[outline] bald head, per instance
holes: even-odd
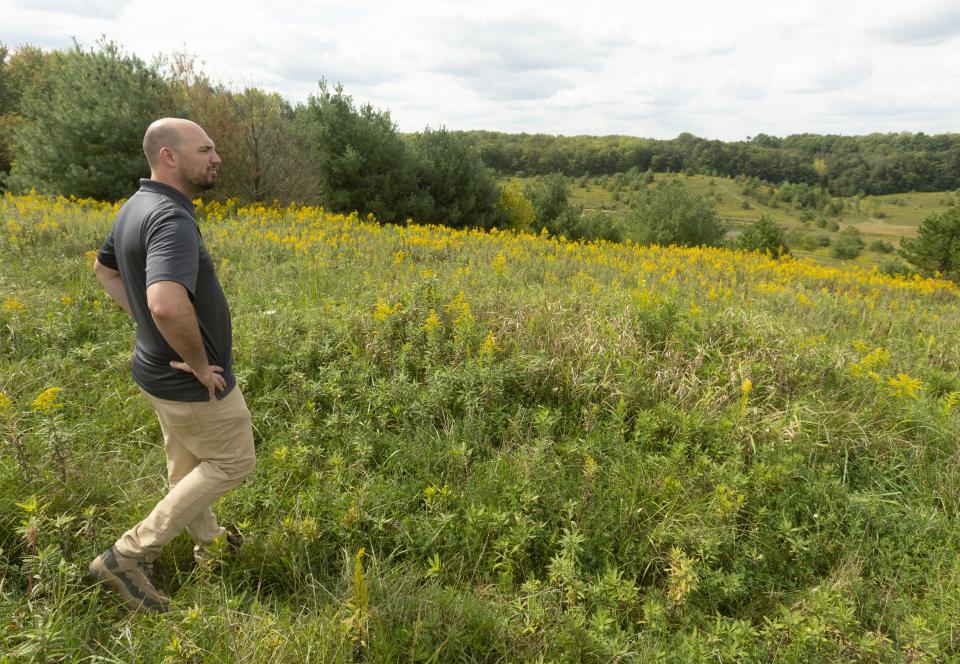
[[[175,151],[180,149],[185,133],[192,131],[204,132],[195,122],[179,118],[163,118],[153,122],[148,128],[143,139],[143,149],[149,164],[153,170],[160,162],[160,151],[165,147]]]
[[[199,125],[189,120],[178,118],[163,118],[151,123],[144,136],[143,149],[150,166],[152,179],[168,184],[193,197],[217,184],[220,161],[213,142]]]

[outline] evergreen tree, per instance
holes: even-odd
[[[0,44],[0,191],[4,191],[5,183],[14,159],[14,140],[17,128],[25,120],[21,114],[22,99],[25,90],[34,85],[41,86],[40,75],[47,55],[39,49],[31,46],[22,46],[11,52],[4,45]]]
[[[165,84],[155,65],[149,66],[136,57],[125,53],[115,43],[101,41],[95,50],[85,51],[77,45],[66,51],[50,53],[44,60],[42,72],[23,93],[20,111],[25,119],[17,125],[15,136],[15,160],[9,179],[11,190],[27,191],[34,187],[41,192],[113,200],[126,196],[136,190],[138,179],[150,173],[142,150],[143,133],[152,120],[163,115],[166,96]]]
[[[929,275],[938,272],[945,277],[955,281],[960,280],[960,206],[954,205],[941,214],[933,214],[924,219],[919,228],[917,238],[904,238],[901,242],[901,248],[898,253],[922,272]]]
[[[408,217],[416,219],[428,217],[433,209],[429,194],[418,186],[418,164],[406,143],[397,132],[388,112],[376,110],[369,103],[356,108],[352,98],[343,92],[342,86],[331,87],[321,80],[319,94],[311,95],[306,106],[298,109],[298,114],[313,153],[313,161],[320,184],[324,204],[335,211],[369,213],[384,221],[401,221]]]
[[[444,129],[434,130],[427,129],[412,138],[412,146],[419,161],[419,184],[430,197],[431,205],[427,215],[416,220],[422,223],[435,223],[457,228],[468,227],[491,228],[505,223],[507,217],[497,206],[500,195],[495,179],[474,150],[461,135],[449,132]]]

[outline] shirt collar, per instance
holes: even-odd
[[[146,178],[140,179],[140,190],[156,193],[170,197],[193,216],[195,211],[193,203],[187,195],[175,188],[164,183]]]

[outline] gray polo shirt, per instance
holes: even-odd
[[[216,277],[212,260],[203,242],[194,214],[194,206],[186,195],[172,187],[150,179],[141,179],[140,188],[119,210],[110,232],[98,254],[99,263],[119,271],[137,325],[136,342],[132,363],[133,379],[147,392],[159,398],[180,401],[208,401],[208,391],[193,375],[170,367],[170,360],[183,361],[157,330],[147,304],[146,289],[150,284],[161,281],[175,281],[185,287],[194,306],[209,364],[223,366],[226,389],[216,394],[219,399],[227,395],[237,383],[231,369],[233,362],[230,313],[224,293]]]

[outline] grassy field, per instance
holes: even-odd
[[[5,196],[0,208],[0,661],[129,662],[934,662],[960,659],[960,448],[958,444],[960,291],[952,284],[711,249],[642,248],[634,244],[571,244],[532,235],[391,226],[314,209],[200,207],[201,228],[232,306],[238,376],[253,414],[259,466],[251,480],[222,499],[217,511],[246,536],[238,557],[197,568],[185,535],[172,542],[158,563],[158,585],[174,598],[170,613],[133,617],[83,577],[88,561],[151,508],[165,488],[159,427],[128,375],[134,325],[99,289],[90,267],[116,207],[92,202]]]
[[[679,179],[692,192],[709,197],[714,202],[715,210],[729,225],[731,236],[735,236],[743,226],[767,214],[788,231],[836,239],[838,231],[848,226],[856,227],[862,234],[867,247],[858,258],[846,261],[832,257],[830,247],[803,250],[796,241],[792,242],[792,251],[799,257],[810,258],[824,265],[839,266],[851,263],[869,268],[890,258],[890,254],[871,250],[869,245],[879,239],[897,247],[902,237],[914,236],[918,227],[925,217],[943,212],[960,197],[954,192],[912,193],[841,199],[844,209],[841,215],[827,219],[838,223],[835,230],[819,227],[813,219],[803,221],[803,212],[793,204],[780,202],[774,205],[763,201],[763,197],[744,193],[744,186],[730,178],[692,175],[657,173],[654,180]],[[616,176],[594,178],[571,178],[571,203],[589,210],[603,210],[626,227],[628,237],[637,237],[629,219],[630,198],[637,192],[632,183],[618,185]],[[514,178],[526,185],[537,178]],[[759,187],[760,194],[772,191],[770,187]]]

